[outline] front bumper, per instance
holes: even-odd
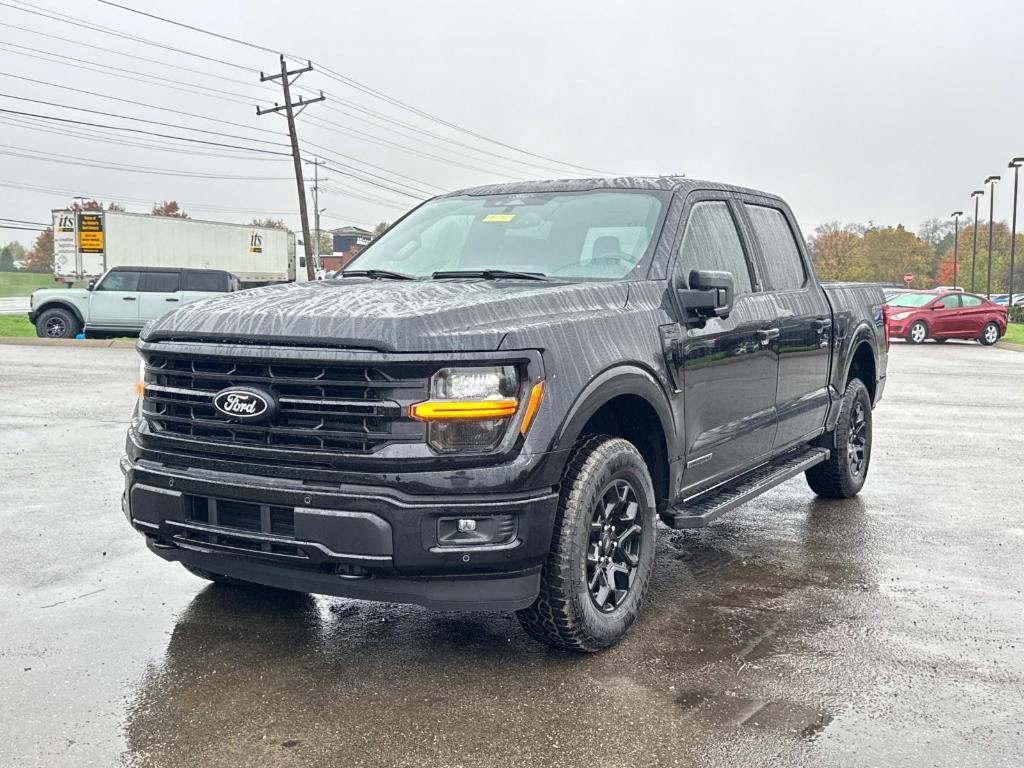
[[[35,324],[38,316],[38,313],[31,309],[27,314],[28,319],[30,323]]]
[[[413,603],[441,610],[515,610],[532,604],[539,590],[540,568],[548,553],[558,497],[553,487],[527,492],[412,495],[397,486],[336,485],[332,487],[195,468],[177,469],[157,462],[125,456],[120,463],[125,477],[124,514],[156,555],[216,573],[275,587],[368,600]],[[454,518],[475,520],[479,530],[496,532],[492,540],[472,541],[446,536]]]

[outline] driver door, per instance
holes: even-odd
[[[964,318],[961,308],[961,296],[957,294],[950,294],[935,301],[930,307],[930,314],[926,319],[932,337],[945,337],[965,330]]]
[[[90,293],[88,325],[116,328],[133,328],[138,326],[141,273],[137,271],[123,270],[112,270],[105,275]]]
[[[713,317],[698,323],[676,302],[682,333],[673,362],[677,379],[682,383],[685,443],[684,498],[690,497],[755,465],[769,456],[776,433],[776,392],[779,361],[770,346],[770,328],[775,315],[771,300],[763,295],[751,257],[750,241],[741,227],[735,203],[727,197],[699,197],[688,205],[685,228],[678,244],[672,275],[673,287],[686,287],[691,269],[727,271],[733,275],[735,298],[731,314],[725,318]]]

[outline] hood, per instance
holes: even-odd
[[[30,297],[32,306],[45,300],[47,301],[56,298],[62,298],[87,299],[90,292],[86,289],[64,288],[41,288],[35,290]]]
[[[553,324],[582,314],[620,311],[628,297],[627,283],[581,283],[494,281],[476,279],[432,281],[399,281],[344,278],[317,282],[271,286],[222,295],[184,306],[149,325],[142,335],[145,342],[172,339],[232,340],[350,347],[391,351],[496,351],[507,332],[529,325]]]

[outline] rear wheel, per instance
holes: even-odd
[[[35,326],[38,337],[51,338],[73,338],[81,331],[81,325],[76,317],[71,311],[57,307],[43,311],[36,320]]]
[[[906,338],[908,342],[916,344],[924,343],[928,336],[928,330],[926,324],[922,321],[918,320],[913,323],[908,330]]]
[[[984,345],[992,345],[996,343],[1000,336],[1000,330],[998,325],[994,322],[989,322],[983,329],[979,337],[980,342]]]
[[[531,636],[542,642],[580,652],[595,652],[619,642],[637,618],[653,571],[656,522],[654,489],[646,464],[634,444],[620,438],[596,436],[584,439],[575,449],[564,474],[550,553],[542,571],[540,595],[532,606],[517,613],[520,623]]]
[[[807,483],[815,493],[826,498],[849,498],[854,496],[862,489],[869,468],[872,442],[871,403],[869,394],[863,382],[855,378],[848,382],[841,406],[838,420],[834,430],[829,460],[813,467],[806,472]]]

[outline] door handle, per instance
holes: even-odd
[[[136,301],[138,297],[127,296],[122,298],[125,301]]]
[[[757,330],[757,332],[761,340],[761,344],[765,346],[769,345],[770,341],[779,337],[781,332],[779,328],[765,328]]]
[[[832,323],[831,319],[821,318],[817,318],[813,323],[813,327],[820,332],[825,330],[831,328]]]
[[[176,302],[180,300],[177,298],[166,298],[165,301],[170,302]]]

